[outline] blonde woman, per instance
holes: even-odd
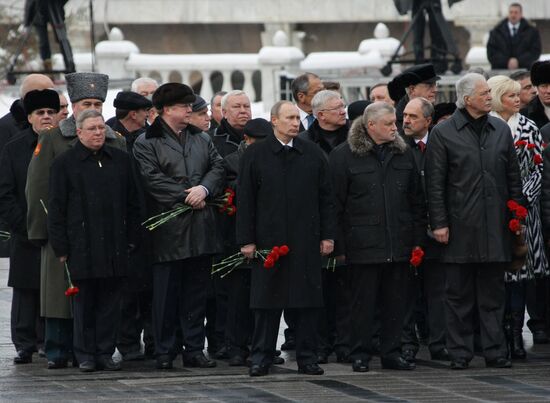
[[[521,172],[523,193],[528,203],[528,216],[526,220],[526,239],[528,246],[528,253],[525,265],[516,273],[507,272],[505,276],[507,296],[505,328],[509,329],[508,336],[512,358],[525,358],[526,354],[523,346],[522,333],[526,300],[526,289],[528,282],[538,278],[547,277],[550,273],[544,246],[539,208],[539,199],[541,187],[541,176],[543,167],[539,160],[543,150],[543,142],[539,131],[534,122],[519,113],[520,103],[519,95],[521,87],[519,83],[503,75],[498,75],[487,80],[491,91],[493,106],[491,114],[507,122],[514,140]],[[529,328],[535,333],[536,324],[530,321]]]

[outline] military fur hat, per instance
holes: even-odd
[[[58,93],[56,91],[49,89],[45,89],[43,90],[33,90],[27,93],[24,98],[23,101],[25,112],[29,115],[34,111],[40,109],[47,108],[52,109],[59,112],[60,108],[60,102]]]
[[[122,91],[117,93],[116,97],[113,102],[113,105],[115,108],[129,111],[143,109],[147,109],[152,107],[152,102],[148,99],[140,94],[130,91]]]
[[[192,89],[188,86],[180,83],[167,83],[160,86],[153,94],[152,101],[154,106],[159,110],[166,106],[171,106],[176,104],[180,104],[194,103],[195,99],[195,96]]]
[[[533,63],[531,70],[531,81],[534,86],[538,86],[542,84],[546,84],[550,83],[550,60],[548,61],[541,61]]]
[[[105,74],[88,72],[83,72],[81,73],[71,73],[65,75],[68,94],[71,102],[74,103],[84,99],[97,99],[104,102],[107,94],[109,77]]]

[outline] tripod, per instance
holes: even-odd
[[[11,85],[15,84],[17,75],[36,73],[70,73],[76,71],[71,47],[67,35],[63,14],[62,5],[57,2],[51,1],[47,1],[47,15],[54,31],[55,36],[60,46],[60,50],[64,60],[65,70],[53,71],[55,70],[43,71],[14,71],[18,59],[27,43],[32,31],[32,24],[27,28],[23,37],[15,53],[12,61],[7,71],[7,80]],[[38,11],[34,17],[35,21],[38,17]]]
[[[385,76],[389,76],[392,71],[392,64],[399,63],[414,63],[431,62],[433,63],[437,73],[441,74],[445,72],[446,68],[448,62],[452,62],[451,71],[457,75],[462,69],[462,63],[448,25],[441,12],[440,0],[415,0],[413,7],[413,17],[409,27],[400,40],[400,43],[391,58],[387,63],[380,71]],[[400,51],[410,34],[419,28],[422,33],[425,22],[425,13],[430,14],[430,24],[434,24],[441,35],[441,38],[431,38],[432,42],[440,40],[444,44],[444,48],[432,45],[428,47],[424,48],[422,43],[421,47],[415,46],[414,52],[407,52],[402,56],[398,55]],[[431,49],[430,59],[424,59],[423,54],[425,49]],[[415,53],[415,59],[406,59],[411,53]]]

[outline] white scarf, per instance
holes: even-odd
[[[515,138],[517,133],[519,132],[519,124],[520,116],[522,116],[518,113],[514,113],[508,120],[507,123],[510,128],[513,137]],[[502,120],[504,120],[504,119],[498,112],[492,111],[491,110],[490,115],[498,118]]]

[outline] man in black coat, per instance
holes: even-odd
[[[550,61],[535,62],[531,68],[531,82],[537,89],[537,96],[532,99],[527,106],[519,112],[525,116],[534,121],[538,128],[540,129],[545,125],[550,122]]]
[[[318,363],[327,363],[329,354],[335,351],[338,361],[346,361],[349,354],[349,322],[350,318],[349,311],[347,273],[345,266],[339,262],[338,267],[329,268],[328,259],[323,259],[322,266],[324,308],[319,318],[318,332],[319,330]],[[322,90],[313,97],[311,104],[315,120],[306,131],[300,133],[299,137],[316,143],[322,151],[328,161],[329,155],[334,148],[346,141],[349,129],[349,123],[346,118],[345,104],[339,93],[327,90]]]
[[[141,226],[139,233],[139,246],[132,250],[129,257],[129,262],[132,269],[132,275],[125,278],[122,290],[121,315],[118,325],[117,348],[125,361],[139,360],[144,358],[141,349],[141,335],[143,330],[144,350],[145,356],[152,357],[154,353],[154,343],[152,331],[152,274],[147,230]],[[147,219],[145,196],[138,167],[132,153],[134,142],[140,134],[144,133],[149,109],[153,106],[151,101],[139,93],[130,91],[121,91],[116,96],[113,105],[116,109],[116,115],[111,127],[125,138],[132,168],[132,172],[138,196],[140,223]]]
[[[250,352],[248,347],[253,328],[254,317],[250,307],[250,290],[251,274],[249,265],[243,265],[226,276],[226,281],[228,293],[227,306],[227,321],[225,329],[225,338],[228,346],[229,366],[241,366],[246,365],[246,360]],[[244,127],[244,139],[237,150],[224,158],[224,163],[226,171],[226,177],[228,186],[238,193],[237,183],[240,161],[244,152],[251,144],[264,139],[269,135],[273,135],[272,124],[263,118],[250,119]],[[224,240],[227,255],[232,255],[239,250],[236,240],[235,216],[226,218],[227,232]],[[284,363],[283,358],[277,357],[280,363]]]
[[[315,120],[315,116],[314,116],[311,103],[314,96],[320,91],[324,89],[321,79],[314,73],[307,72],[293,79],[291,85],[292,95],[300,114],[300,124],[299,131],[302,132],[308,129]]]
[[[437,94],[437,81],[441,78],[437,75],[433,64],[428,63],[413,66],[405,70],[388,83],[388,90],[391,97],[396,103],[396,125],[400,134],[404,136],[403,127],[403,111],[408,102],[413,99],[418,97],[422,97],[426,99],[430,102],[435,105]]]
[[[444,268],[438,263],[440,246],[430,235],[425,248],[424,261],[413,276],[409,297],[408,310],[404,328],[402,343],[403,357],[407,360],[413,362],[419,349],[419,342],[415,327],[420,328],[419,317],[426,320],[428,333],[428,346],[432,360],[448,360],[449,356],[445,346],[445,335],[446,331],[444,306],[445,296],[444,291],[445,283]],[[416,167],[421,179],[422,189],[427,202],[424,171],[425,167],[425,153],[429,138],[429,130],[432,125],[432,118],[434,114],[434,106],[424,98],[415,98],[408,103],[404,110],[404,118],[403,127],[407,142],[411,149],[416,162]],[[432,234],[428,230],[428,235]]]
[[[321,283],[321,256],[329,255],[333,251],[334,228],[334,208],[326,159],[317,146],[310,142],[297,138],[300,120],[298,110],[290,101],[279,101],[272,108],[271,117],[274,133],[261,142],[248,147],[241,160],[238,188],[237,243],[242,246],[241,251],[248,259],[256,258],[256,252],[284,245],[290,247],[290,252],[279,260],[274,267],[267,269],[262,266],[260,259],[254,261],[251,284],[251,307],[254,311],[255,323],[253,335],[250,376],[266,376],[273,361],[282,309],[292,310],[296,318],[296,357],[300,373],[319,375],[325,372],[317,365],[315,328],[319,309],[323,303]]]
[[[0,118],[0,153],[5,145],[22,131],[30,127],[23,105],[23,99],[28,92],[34,90],[42,90],[55,87],[52,81],[48,76],[40,74],[29,74],[22,82],[19,90],[21,98],[14,101],[10,107],[10,111]],[[0,241],[0,257],[9,257],[9,241]],[[7,230],[6,224],[0,218],[0,230]]]
[[[189,121],[195,96],[188,86],[176,83],[168,83],[159,87],[153,95],[153,104],[159,112],[159,116],[135,142],[133,152],[139,167],[145,192],[148,199],[148,216],[153,216],[179,207],[188,206],[194,210],[185,212],[158,227],[151,233],[153,273],[153,312],[156,364],[158,369],[171,369],[173,358],[171,353],[176,340],[176,324],[181,326],[185,349],[183,360],[184,366],[201,367],[215,367],[217,362],[207,359],[203,354],[205,335],[204,323],[208,285],[213,255],[223,252],[218,219],[218,208],[207,203],[221,194],[224,183],[224,171],[223,162],[209,135],[190,125]]]
[[[476,311],[479,322],[482,348],[487,367],[510,368],[502,323],[505,303],[504,274],[506,263],[511,261],[512,234],[508,227],[510,216],[507,206],[507,201],[523,202],[521,178],[512,136],[506,123],[487,115],[491,109],[491,94],[485,78],[478,73],[468,73],[456,83],[458,110],[447,120],[432,129],[426,157],[426,178],[431,229],[436,240],[442,244],[441,260],[445,267],[446,283],[446,298],[447,344],[453,369],[465,369],[474,355],[474,335]]]
[[[541,41],[539,33],[537,29],[529,24],[522,16],[522,6],[518,3],[514,3],[509,6],[508,17],[500,22],[497,26],[490,31],[489,39],[487,45],[487,56],[493,70],[502,69],[507,69],[514,70],[520,68],[524,68],[529,69],[533,63],[539,59],[541,52]]]
[[[4,147],[0,160],[0,216],[8,225],[8,229],[11,234],[10,268],[7,286],[13,287],[11,315],[11,329],[12,341],[18,353],[13,362],[17,364],[32,362],[32,353],[39,349],[44,337],[43,320],[40,319],[40,248],[29,242],[27,238],[26,219],[27,206],[25,192],[28,165],[37,143],[38,133],[51,127],[54,123],[55,113],[59,111],[59,97],[54,90],[32,90],[25,96],[25,107],[31,127],[22,131]]]
[[[372,349],[373,324],[377,307],[380,311],[380,346],[381,361],[384,368],[405,370],[414,369],[416,364],[408,362],[401,357],[401,335],[406,309],[409,274],[408,260],[414,247],[422,246],[426,225],[426,211],[419,177],[411,150],[397,133],[395,111],[389,104],[380,102],[369,105],[362,116],[354,121],[347,142],[335,149],[330,156],[330,168],[336,195],[338,230],[336,254],[345,257],[350,272],[351,324],[350,340],[352,367],[355,372],[368,372]]]
[[[212,138],[215,145],[220,155],[223,157],[235,151],[243,139],[243,130],[245,125],[251,118],[251,109],[249,97],[244,91],[238,90],[233,90],[224,95],[221,102],[222,113],[223,117],[215,131]]]
[[[139,224],[139,210],[128,153],[105,145],[105,123],[100,111],[88,110],[81,113],[76,122],[78,141],[74,147],[57,157],[51,168],[50,186],[48,206],[48,234],[54,252],[70,273],[73,283],[80,290],[73,300],[74,330],[74,352],[82,372],[91,372],[97,370],[120,370],[120,365],[112,360],[116,342],[116,324],[119,320],[122,280],[128,273],[128,250],[135,246],[134,240]]]

